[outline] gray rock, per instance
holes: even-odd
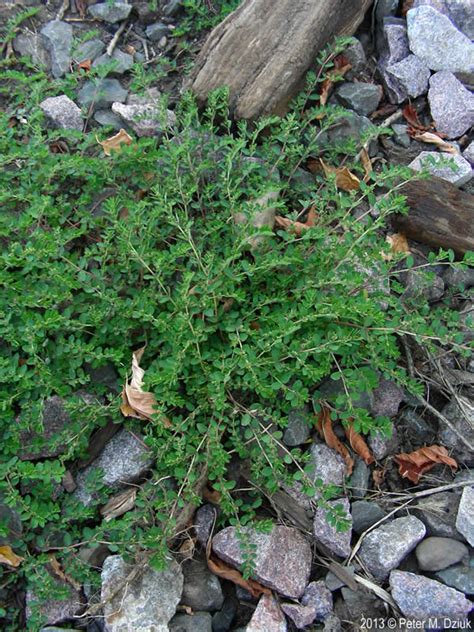
[[[94,498],[88,488],[88,478],[97,472],[103,472],[101,479],[103,484],[112,488],[116,488],[140,478],[152,464],[153,459],[149,451],[140,440],[123,428],[108,442],[98,457],[88,466],[78,473],[76,480],[77,488],[73,496],[85,505],[89,505],[93,502]]]
[[[375,6],[376,40],[376,47],[379,54],[383,52],[384,46],[384,23],[387,18],[392,18],[396,13],[398,9],[398,4],[397,0],[379,0]]]
[[[110,79],[106,78],[86,82],[78,93],[78,102],[84,107],[93,107],[94,110],[106,109],[113,103],[122,103],[126,100],[128,93],[121,85],[117,79]]]
[[[448,181],[459,187],[469,182],[472,177],[472,168],[468,161],[458,154],[452,154],[445,152],[423,151],[408,166],[415,171],[419,171],[426,169],[433,175]]]
[[[283,442],[290,447],[298,446],[306,442],[310,435],[310,421],[308,417],[308,412],[305,410],[298,410],[294,409],[289,412],[288,417],[288,424],[283,435]]]
[[[55,127],[63,129],[75,129],[81,131],[83,127],[83,121],[80,108],[66,95],[62,95],[55,97],[50,97],[44,100],[40,103],[40,107],[48,119]]]
[[[217,516],[217,510],[212,504],[206,504],[197,509],[194,519],[194,528],[198,542],[205,548],[207,544],[212,528]]]
[[[121,75],[131,69],[134,63],[133,56],[116,49],[111,56],[106,54],[102,55],[95,60],[92,65],[94,67],[98,67],[106,65],[110,67],[108,74],[114,74]]]
[[[359,551],[359,555],[364,565],[376,578],[382,580],[386,578],[391,570],[397,567],[402,560],[410,553],[426,534],[426,529],[423,523],[417,518],[410,516],[408,517],[398,518],[389,523],[383,524],[366,535]]]
[[[462,153],[463,157],[472,165],[474,165],[474,141],[472,141],[465,149]]]
[[[468,565],[461,564],[455,565],[441,571],[436,572],[435,575],[436,579],[447,585],[460,591],[467,595],[471,595],[474,594],[474,557],[471,556]]]
[[[45,400],[43,409],[42,426],[42,432],[30,431],[21,431],[21,446],[19,456],[21,460],[29,460],[41,458],[49,458],[57,456],[63,452],[65,448],[65,432],[72,422],[70,417],[65,408],[63,399],[58,396],[53,396]]]
[[[13,48],[15,52],[24,57],[30,57],[35,65],[44,66],[48,66],[50,63],[50,56],[43,44],[42,38],[38,33],[22,32],[13,41]]]
[[[41,33],[43,40],[43,44],[50,54],[51,60],[51,71],[54,77],[61,77],[69,70],[71,61],[71,50],[73,39],[73,32],[71,24],[57,20],[48,22],[42,29]]]
[[[177,118],[171,110],[166,110],[167,121],[163,122],[160,110],[157,103],[139,104],[125,104],[121,103],[113,103],[112,107],[112,111],[120,116],[125,123],[130,126],[139,137],[148,137],[161,135],[164,127],[171,127]]]
[[[339,119],[333,128],[325,134],[321,134],[321,143],[329,143],[342,142],[351,139],[359,140],[363,133],[373,126],[368,118],[361,116],[354,112],[349,112],[343,119]]]
[[[389,100],[393,103],[401,103],[406,97],[405,89],[400,91],[400,86],[398,82],[394,81],[390,74],[386,72],[387,67],[395,64],[406,58],[410,53],[408,42],[407,29],[405,20],[401,20],[393,18],[384,19],[383,30],[383,37],[379,46],[380,52],[378,67],[384,83]]]
[[[297,599],[303,594],[308,583],[311,566],[311,548],[308,542],[296,529],[280,526],[275,526],[271,533],[262,533],[246,527],[241,530],[243,537],[239,537],[236,527],[228,527],[222,530],[214,536],[212,548],[221,559],[235,567],[239,567],[243,564],[244,558],[242,547],[246,541],[254,548],[253,558],[255,577],[258,581],[285,596]]]
[[[169,33],[169,26],[161,22],[156,23],[152,24],[146,28],[146,35],[149,40],[158,42],[161,38]]]
[[[186,614],[179,614],[174,616],[169,623],[169,632],[212,632],[212,616],[207,612],[196,612],[192,615]]]
[[[474,486],[466,486],[463,491],[460,502],[456,522],[456,529],[464,536],[471,546],[474,546]]]
[[[393,137],[396,142],[402,146],[407,148],[410,146],[411,140],[408,134],[408,126],[403,124],[393,124],[392,129],[394,133]]]
[[[321,581],[314,581],[309,583],[301,600],[301,603],[306,607],[310,607],[315,609],[315,619],[319,621],[325,620],[331,613],[333,608],[333,603],[332,594],[325,585],[324,581],[320,580]]]
[[[412,573],[395,570],[390,573],[390,584],[393,598],[405,616],[420,619],[428,619],[432,617],[437,617],[456,620],[467,616],[472,606],[471,602],[461,593],[434,580]]]
[[[220,582],[217,576],[210,572],[204,560],[195,559],[185,561],[182,566],[184,578],[184,583],[181,601],[184,605],[191,607],[194,611],[209,611],[218,610],[223,606],[224,598]]]
[[[364,116],[372,113],[377,107],[382,97],[383,92],[381,86],[375,84],[358,82],[356,83],[345,82],[335,90],[335,95],[339,102],[346,107],[353,110],[358,114]]]
[[[168,1],[164,7],[163,11],[163,15],[168,16],[166,17],[171,17],[177,14],[178,13],[182,6],[182,0],[168,0]]]
[[[453,492],[441,492],[419,500],[414,508],[417,516],[426,526],[428,535],[433,536],[452,538],[459,540],[465,539],[457,532],[455,524],[460,500],[460,495]]]
[[[434,74],[430,79],[430,88],[428,94],[428,98],[432,116],[436,126],[437,131],[447,135],[449,139],[457,138],[466,132],[474,123],[474,97],[452,73],[448,71],[441,71]]]
[[[352,498],[364,498],[369,489],[370,470],[363,460],[357,456],[355,459],[355,465],[351,476],[348,482],[348,487],[350,491]]]
[[[467,289],[474,286],[474,268],[467,268],[463,269],[455,268],[448,267],[443,276],[443,280],[446,287],[456,287],[462,284],[466,290]]]
[[[284,603],[281,605],[281,609],[285,615],[286,614],[288,618],[292,620],[296,627],[296,628],[301,629],[311,624],[315,619],[315,610],[310,606],[305,606],[295,603]]]
[[[344,617],[354,621],[358,620],[363,616],[375,619],[385,614],[383,603],[373,594],[361,588],[361,587],[356,591],[346,587],[342,587],[341,592],[348,614]]]
[[[359,500],[351,503],[351,511],[353,522],[353,530],[356,534],[360,534],[365,531],[377,522],[383,518],[386,514],[378,504],[372,501]]]
[[[441,412],[457,431],[457,434],[447,426],[440,422],[440,430],[438,434],[438,439],[440,444],[448,448],[452,452],[452,456],[458,461],[470,465],[474,463],[472,451],[465,445],[461,439],[462,437],[474,446],[474,406],[471,400],[462,396],[458,396],[446,405]]]
[[[109,126],[118,131],[123,127],[123,122],[121,118],[110,110],[97,110],[94,114],[94,120],[103,126]]]
[[[415,551],[420,570],[431,571],[439,571],[459,562],[468,555],[468,549],[463,543],[449,538],[429,537],[420,542]]]
[[[327,589],[333,592],[347,585],[345,581],[341,579],[330,570],[324,579],[324,582]],[[353,578],[355,574],[355,569],[352,565],[350,566],[344,566],[344,570]]]
[[[31,619],[33,611],[38,611],[47,624],[54,625],[62,623],[81,613],[84,609],[83,601],[80,592],[67,583],[56,578],[50,580],[54,585],[64,593],[65,597],[62,599],[55,599],[39,597],[31,590],[26,590],[26,619]]]
[[[166,570],[158,571],[147,566],[142,574],[127,584],[113,598],[112,595],[117,588],[129,575],[132,570],[133,566],[125,562],[121,556],[114,555],[106,558],[103,565],[101,575],[102,581],[101,598],[105,603],[103,610],[105,625],[105,632],[128,632],[132,630],[136,632],[168,632],[168,623],[175,613],[178,604],[180,600],[183,586],[183,576],[180,568],[174,559],[170,560]]]
[[[347,557],[351,552],[352,518],[349,509],[349,502],[347,498],[340,499],[328,502],[329,507],[333,510],[337,507],[342,505],[344,517],[349,521],[349,528],[344,531],[339,531],[328,522],[327,511],[324,507],[318,507],[315,513],[313,525],[313,532],[316,540],[340,557]]]
[[[73,53],[73,58],[78,64],[87,60],[91,60],[93,61],[103,53],[106,47],[102,41],[98,39],[92,39],[85,42],[81,43]]]
[[[379,416],[394,417],[398,412],[399,406],[404,400],[404,390],[394,382],[386,379],[381,379],[378,386],[373,392],[373,401],[371,407],[371,413],[375,416]]]
[[[369,435],[367,442],[376,460],[381,460],[386,457],[397,452],[399,444],[397,431],[396,426],[392,427],[392,432],[390,436],[383,435],[380,431],[373,434]]]
[[[341,632],[342,628],[341,620],[339,618],[336,614],[332,614],[327,617],[324,623],[323,632]]]
[[[310,459],[307,471],[310,478],[313,482],[321,481],[323,486],[331,485],[342,486],[346,473],[346,465],[341,455],[324,444],[313,444],[311,448]]]
[[[0,525],[5,529],[5,533],[0,536],[0,546],[8,545],[12,545],[16,540],[21,538],[22,532],[22,523],[20,514],[9,506],[0,500]]]
[[[434,303],[442,298],[445,288],[443,279],[439,276],[433,273],[429,274],[422,270],[409,270],[406,274],[404,283],[405,287],[405,291],[402,295],[403,299],[417,299],[421,297],[430,303]],[[422,152],[423,154],[428,153],[436,153],[434,152]],[[412,168],[413,163],[409,164]]]
[[[258,605],[246,629],[246,632],[269,632],[270,630],[273,632],[287,632],[287,623],[279,605],[275,598],[271,595],[263,594],[259,601]]]
[[[474,68],[474,44],[452,24],[449,18],[429,6],[420,6],[407,11],[407,18],[408,36],[411,50],[432,70],[449,70],[453,72],[472,72]]]
[[[351,68],[348,74],[351,73],[351,77],[355,74],[359,74],[360,72],[364,71],[367,66],[367,60],[365,52],[363,47],[360,41],[356,38],[352,36],[351,43],[345,49],[343,54],[350,64]]]
[[[416,449],[420,447],[435,443],[437,429],[428,423],[424,418],[420,416],[411,408],[405,408],[401,413],[397,421],[397,426],[399,431],[404,437],[404,442]]]
[[[474,40],[474,14],[472,10],[472,5],[471,0],[414,0],[412,8],[424,5],[428,5],[447,16],[456,27],[456,28],[462,32],[470,39]]]
[[[399,104],[409,96],[414,98],[424,94],[428,89],[428,82],[431,73],[427,66],[416,56],[412,54],[402,60],[386,67],[385,74],[390,76],[390,86],[396,86],[395,90]]]
[[[216,612],[212,617],[212,626],[213,632],[227,632],[231,626],[236,616],[237,612],[238,601],[233,593],[230,593],[225,597],[223,606],[220,611]]]
[[[114,0],[114,2],[106,2],[98,4],[93,4],[88,7],[88,11],[93,18],[102,20],[109,23],[114,23],[122,21],[128,17],[132,9],[132,5],[127,4],[127,3]]]
[[[456,483],[461,482],[473,481],[473,485],[474,483],[474,469],[467,469],[459,471],[458,471],[455,476],[455,481]]]

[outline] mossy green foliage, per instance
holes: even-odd
[[[151,550],[158,565],[175,530],[176,511],[186,502],[200,503],[193,486],[205,465],[211,486],[222,494],[223,521],[245,525],[256,517],[265,492],[272,492],[281,481],[301,480],[310,492],[311,486],[304,474],[306,457],[300,449],[282,450],[282,431],[290,409],[318,402],[317,387],[327,376],[344,379],[345,391],[333,403],[333,415],[344,421],[351,417],[360,432],[389,431],[388,419],[374,419],[353,404],[361,392],[373,389],[383,376],[415,390],[400,364],[399,334],[465,351],[456,313],[443,306],[431,310],[423,301],[401,302],[397,292],[384,292],[388,280],[397,291],[397,260],[386,261],[383,227],[390,213],[406,211],[399,185],[412,175],[404,168],[383,166],[355,191],[343,192],[321,174],[302,178],[299,169],[309,156],[321,156],[330,165],[346,164],[362,179],[365,171],[355,158],[364,142],[380,133],[374,127],[361,140],[329,145],[327,133],[347,112],[334,107],[317,107],[316,87],[324,75],[308,75],[308,88],[287,116],[250,125],[228,121],[225,90],[212,95],[207,109],[200,113],[189,94],[178,104],[176,125],[159,139],[141,139],[106,158],[93,133],[48,130],[38,104],[42,98],[66,92],[72,96],[71,85],[50,81],[40,72],[4,69],[1,78],[5,108],[0,117],[0,239],[1,432],[0,491],[4,500],[21,514],[25,531],[13,548],[26,559],[15,573],[4,568],[4,587],[24,579],[40,596],[56,594],[46,567],[48,542],[61,546],[55,553],[69,576],[97,582],[97,576],[78,555],[78,543],[106,543],[110,550],[132,557],[138,549]],[[57,487],[65,471],[86,454],[89,437],[109,419],[128,426],[119,411],[120,398],[91,380],[87,367],[115,366],[123,384],[130,370],[132,350],[145,346],[146,389],[154,392],[161,411],[153,422],[136,423],[156,460],[131,512],[106,524],[95,506],[84,508]],[[20,460],[23,430],[41,431],[43,401],[55,393],[65,399],[71,418],[61,456],[37,463]],[[315,205],[319,220],[300,236],[289,230],[258,229],[232,220],[237,211],[252,218],[258,197],[277,189],[279,215],[302,220]],[[248,469],[247,492],[237,493],[230,463],[240,459]],[[84,403],[76,393],[82,389],[102,397],[101,403]],[[16,614],[9,610],[4,629],[18,629]],[[374,212],[355,217],[354,210],[363,205]],[[172,429],[164,428],[161,413],[172,422]],[[453,253],[440,253],[439,260],[447,260]]]

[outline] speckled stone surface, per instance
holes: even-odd
[[[212,546],[213,550],[221,559],[235,567],[240,567],[244,560],[242,545],[244,541],[248,541],[251,546],[255,547],[252,557],[255,571],[255,579],[266,586],[285,596],[296,599],[302,596],[309,580],[312,558],[310,545],[298,530],[289,527],[275,526],[271,533],[262,533],[249,528],[242,528],[243,537],[239,538],[236,527],[228,527],[222,530],[214,536]]]
[[[349,509],[349,502],[347,498],[340,499],[328,502],[328,504],[332,509],[341,504],[344,513],[349,522],[349,528],[344,531],[337,531],[335,527],[330,524],[327,519],[327,510],[319,506],[315,513],[313,525],[313,532],[316,539],[318,541],[340,557],[345,557],[349,555],[351,551],[352,519]]]
[[[263,594],[251,619],[246,628],[246,632],[287,632],[287,624],[284,616],[278,603],[272,595]]]
[[[441,71],[433,74],[429,81],[430,85],[428,93],[428,99],[432,116],[436,126],[437,131],[447,135],[449,139],[457,138],[467,132],[474,123],[474,95],[456,78],[454,74],[448,71]]]

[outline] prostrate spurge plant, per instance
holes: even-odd
[[[398,187],[411,174],[403,168],[382,168],[350,193],[338,190],[332,177],[300,171],[311,155],[337,167],[342,160],[362,179],[365,171],[354,158],[374,130],[357,143],[329,144],[328,130],[348,113],[333,107],[313,107],[315,83],[323,78],[309,75],[309,88],[286,117],[232,127],[227,117],[225,92],[215,93],[203,115],[188,95],[179,103],[176,126],[158,139],[141,139],[106,158],[92,134],[47,131],[34,99],[21,104],[20,73],[5,71],[2,76],[10,96],[7,114],[1,114],[0,142],[2,151],[0,232],[2,243],[0,274],[1,387],[3,448],[0,469],[2,498],[22,515],[23,532],[13,549],[26,559],[15,573],[5,570],[4,586],[24,576],[38,599],[54,597],[59,589],[46,568],[48,543],[60,548],[54,553],[70,577],[97,583],[98,577],[78,555],[79,545],[102,544],[131,557],[140,549],[155,551],[151,562],[159,564],[175,531],[177,511],[186,502],[200,503],[194,487],[202,472],[220,494],[224,520],[243,525],[256,517],[263,490],[271,491],[284,481],[301,480],[309,492],[312,486],[305,474],[305,455],[298,449],[282,450],[281,436],[289,411],[319,401],[317,386],[327,377],[343,380],[345,390],[333,403],[333,417],[353,421],[360,432],[389,431],[388,419],[374,419],[355,405],[361,392],[372,390],[383,376],[415,389],[399,365],[398,333],[464,350],[462,338],[456,331],[456,314],[443,307],[430,310],[424,303],[401,302],[396,278],[398,262],[382,256],[388,250],[381,230],[389,213],[405,211]],[[95,482],[96,502],[86,509],[57,488],[64,473],[86,454],[89,436],[109,419],[128,427],[130,422],[119,413],[120,398],[90,379],[91,369],[112,364],[126,381],[133,351],[145,345],[146,389],[153,392],[161,409],[154,422],[132,422],[131,427],[142,434],[156,461],[138,492],[135,509],[107,523],[101,520],[97,507],[107,501],[108,493]],[[72,421],[65,434],[53,440],[64,447],[60,456],[39,462],[21,460],[24,431],[39,432],[35,445],[40,446],[43,402],[56,393],[67,402]],[[300,232],[253,227],[252,218],[262,209],[257,200],[274,191],[279,215],[304,222],[311,207],[316,211],[315,226]],[[231,461],[244,463],[248,480],[246,493],[234,490],[236,483],[228,468]],[[45,77],[39,73],[30,79],[31,94],[44,97]],[[78,394],[81,389],[100,397],[84,402]],[[15,629],[15,614],[9,611],[5,629]],[[58,94],[60,85],[48,84],[49,94]],[[235,214],[244,214],[250,221],[237,224]],[[359,207],[372,211],[355,215]]]

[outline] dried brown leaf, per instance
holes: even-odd
[[[442,446],[433,445],[421,448],[411,453],[401,453],[393,457],[395,461],[399,466],[399,472],[402,478],[407,478],[414,483],[418,483],[422,474],[431,469],[438,463],[442,463],[447,465],[453,469],[457,469],[458,465],[456,461],[448,455],[448,451]]]
[[[100,510],[101,515],[103,516],[106,522],[118,517],[131,510],[135,505],[137,490],[136,488],[130,488],[112,497]]]
[[[90,71],[92,64],[92,60],[90,59],[86,59],[78,64],[78,68],[87,72]]]
[[[370,159],[369,155],[366,149],[364,148],[363,148],[360,153],[361,162],[365,171],[364,182],[368,181],[373,170],[372,163]]]
[[[355,431],[352,425],[344,428],[345,433],[348,440],[350,444],[353,449],[364,461],[368,466],[375,461],[374,457],[365,441],[361,435]]]
[[[207,561],[208,567],[210,571],[219,577],[228,580],[250,592],[254,598],[258,598],[261,594],[271,594],[270,590],[254,580],[250,579],[244,579],[241,573],[237,570],[229,566],[221,560],[213,556],[208,556]]]
[[[144,353],[145,347],[133,352],[132,359],[132,377],[130,381],[125,383],[122,392],[122,400],[121,411],[123,415],[146,420],[153,420],[153,415],[157,414],[157,403],[155,397],[152,392],[147,392],[143,390],[143,379],[145,372],[140,366],[139,363]],[[163,420],[166,427],[172,426],[168,420]]]
[[[292,230],[297,236],[301,236],[304,230],[314,226],[317,216],[317,214],[314,207],[311,207],[308,213],[307,219],[304,223],[280,216],[275,216],[275,225],[286,230]]]
[[[346,167],[335,167],[328,165],[320,158],[320,163],[327,178],[335,173],[336,178],[335,179],[337,187],[345,191],[357,190],[360,186],[360,180]]]
[[[342,443],[335,434],[333,430],[329,411],[327,408],[323,408],[318,418],[317,424],[317,428],[321,436],[329,447],[335,449],[343,458],[347,467],[347,475],[351,474],[353,469],[354,463],[347,448]]]
[[[24,558],[20,557],[14,553],[10,546],[6,545],[0,547],[0,564],[6,564],[15,568],[20,565]]]
[[[401,233],[395,233],[391,235],[387,235],[386,241],[390,246],[390,253],[381,252],[382,258],[386,261],[391,261],[394,255],[402,253],[407,255],[411,253],[407,239],[405,235]]]
[[[440,149],[445,152],[455,154],[459,153],[458,149],[453,145],[445,141],[436,134],[431,132],[423,132],[418,134],[414,134],[412,137],[416,140],[436,145]]]
[[[97,141],[103,148],[105,155],[110,156],[113,151],[120,151],[122,144],[130,145],[133,141],[132,137],[122,128],[121,128],[118,133],[107,139],[103,141],[100,141],[96,138]]]
[[[415,108],[411,104],[407,104],[402,110],[403,116],[412,129],[408,133],[414,134],[426,131],[428,128],[421,123],[419,119],[418,114]]]
[[[79,590],[81,589],[81,584],[71,577],[64,572],[60,563],[53,554],[49,554],[49,563],[51,568],[55,575],[63,581],[68,583],[76,589]]]

